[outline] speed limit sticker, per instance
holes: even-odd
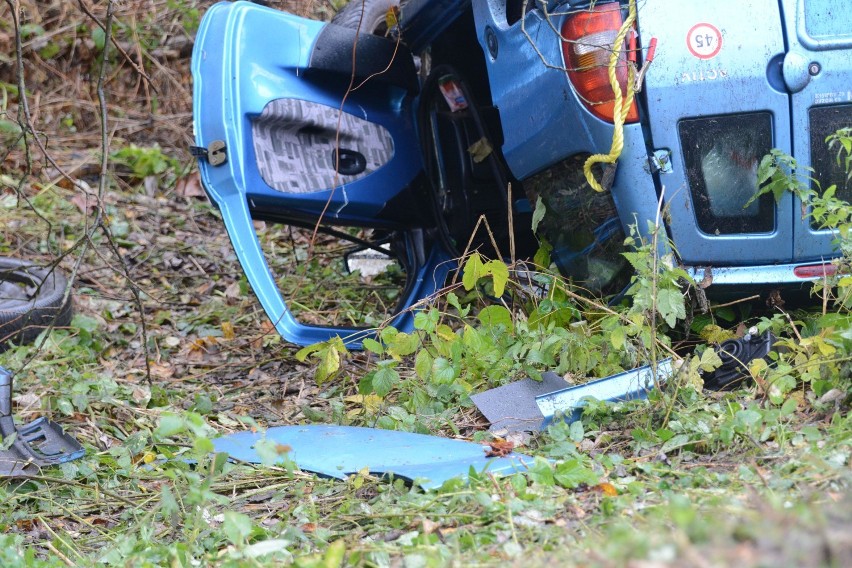
[[[712,24],[706,23],[698,23],[691,28],[688,32],[686,40],[689,51],[697,58],[705,60],[715,57],[721,49],[722,45],[722,36],[720,30]]]

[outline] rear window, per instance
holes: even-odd
[[[810,145],[811,153],[811,166],[814,170],[813,176],[819,183],[819,187],[824,190],[833,185],[837,185],[836,197],[852,203],[852,184],[847,177],[842,159],[838,164],[837,157],[837,147],[830,151],[826,142],[826,137],[834,133],[841,128],[852,127],[852,104],[830,106],[814,107],[809,110]]]
[[[772,142],[772,115],[768,112],[752,113],[683,120],[678,123],[679,133],[694,211],[699,228],[709,234],[769,233],[775,227],[775,204],[770,194],[763,196],[746,207],[746,203],[757,192],[757,168],[761,158],[769,152]],[[672,210],[671,215],[679,214]]]

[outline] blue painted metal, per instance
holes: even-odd
[[[792,126],[794,155],[802,164],[812,164],[809,116],[809,110],[816,106],[852,105],[852,16],[849,2],[841,0],[786,0],[783,4],[785,25],[787,30],[788,50],[785,60],[784,77],[799,81],[796,89],[791,89]],[[818,259],[831,256],[833,235],[831,231],[813,229],[808,218],[803,216],[801,203],[798,199],[794,201],[794,260]],[[816,64],[818,72],[813,74],[809,68]],[[803,178],[811,173],[799,172]],[[851,122],[844,126],[852,126]]]
[[[770,145],[788,153],[792,152],[788,95],[770,88],[766,75],[767,64],[776,55],[784,52],[784,32],[778,12],[778,0],[757,0],[750,2],[727,0],[701,4],[691,4],[686,10],[680,0],[659,0],[642,5],[639,18],[640,35],[644,38],[657,37],[659,42],[656,58],[646,74],[645,85],[650,131],[655,148],[671,148],[673,172],[662,179],[666,187],[666,203],[669,208],[669,232],[680,258],[685,264],[740,265],[767,264],[792,261],[792,229],[793,199],[786,194],[775,208],[775,229],[764,233],[714,234],[701,231],[695,215],[696,208],[701,207],[693,199],[678,131],[678,123],[685,119],[766,111],[772,115],[774,139]],[[709,24],[721,31],[722,47],[718,54],[708,59],[701,59],[690,51],[687,41],[688,31],[699,23]],[[740,208],[749,196],[744,196]]]
[[[522,454],[512,454],[503,458],[486,458],[482,444],[412,433],[358,427],[325,425],[272,427],[264,432],[239,432],[212,440],[216,452],[225,452],[232,458],[251,463],[262,463],[254,445],[264,439],[292,448],[287,456],[302,470],[333,478],[340,479],[366,469],[373,474],[394,476],[413,481],[425,489],[440,487],[446,481],[453,478],[466,479],[470,471],[496,473],[505,475],[525,471],[532,458]]]
[[[725,267],[709,267],[693,266],[684,268],[696,282],[700,282],[709,274],[714,285],[727,286],[772,285],[779,285],[803,283],[809,280],[795,275],[794,270],[801,266],[812,266],[813,262],[799,263],[753,266]]]
[[[313,44],[325,24],[247,2],[219,3],[209,10],[197,35],[192,64],[194,83],[194,116],[197,145],[205,147],[215,140],[225,140],[229,162],[217,168],[201,161],[200,168],[205,186],[216,204],[233,194],[254,202],[273,201],[275,209],[317,216],[327,207],[325,218],[343,224],[375,224],[377,215],[388,201],[404,190],[420,171],[421,161],[411,110],[411,101],[402,89],[380,100],[371,93],[355,91],[348,96],[342,110],[387,128],[394,141],[394,154],[390,162],[369,176],[344,186],[308,193],[285,193],[271,189],[263,180],[257,168],[251,130],[251,119],[259,115],[269,101],[283,98],[302,99],[339,109],[346,84],[333,86],[304,76]]]
[[[657,219],[660,194],[665,195],[665,229],[679,260],[700,279],[706,266],[712,267],[714,285],[799,283],[794,267],[833,257],[830,232],[814,230],[801,215],[801,203],[786,194],[774,208],[773,228],[759,233],[718,234],[700,230],[679,127],[683,120],[761,112],[771,117],[772,146],[794,155],[801,165],[811,164],[808,113],[814,107],[852,103],[852,13],[847,8],[848,0],[731,0],[683,5],[682,0],[656,0],[640,4],[638,24],[641,44],[658,38],[657,55],[645,78],[641,123],[624,127],[625,143],[611,191],[623,230],[635,224],[642,236],[648,237],[648,222]],[[405,228],[404,222],[380,215],[388,201],[404,193],[422,168],[412,109],[417,102],[403,89],[357,90],[348,97],[343,110],[383,126],[394,139],[394,158],[375,172],[346,186],[303,194],[275,192],[263,182],[256,167],[250,121],[274,98],[290,97],[338,107],[345,87],[304,74],[314,42],[324,25],[245,2],[214,5],[202,21],[193,60],[197,145],[206,146],[215,140],[225,140],[229,162],[216,168],[201,162],[201,177],[213,201],[221,208],[228,232],[251,284],[280,333],[291,342],[310,343],[338,334],[358,334],[360,330],[302,326],[292,317],[269,274],[249,219],[260,210],[314,220],[329,202],[326,219],[343,224]],[[521,181],[574,155],[608,151],[614,127],[594,117],[583,106],[564,71],[558,30],[571,10],[557,10],[548,23],[537,3],[529,9],[525,22],[507,23],[505,2],[494,0],[409,0],[402,15],[403,37],[416,54],[427,49],[465,10],[471,10],[492,97],[503,126],[502,153],[512,174]],[[402,309],[437,289],[452,264],[442,248],[427,243],[428,262],[416,270],[415,283]],[[718,29],[723,47],[715,54],[699,57],[688,47],[688,34],[699,23]],[[670,173],[653,172],[648,159],[656,149],[671,150]],[[393,323],[410,330],[411,315],[405,315]],[[660,251],[667,252],[665,239],[659,239]]]
[[[485,0],[474,0],[472,4],[476,26],[477,37],[484,54],[488,54],[486,28],[492,28],[500,49],[497,57],[485,56],[492,98],[502,120],[504,137],[503,154],[513,174],[521,180],[575,154],[585,152],[595,153],[609,148],[612,138],[612,125],[599,120],[586,111],[564,73],[560,40],[539,10],[529,10],[522,30],[520,21],[510,26],[507,22],[504,2]],[[555,16],[552,23],[558,28],[563,20],[563,16]],[[524,31],[536,42],[531,43]]]
[[[579,419],[588,398],[604,401],[621,401],[645,398],[650,390],[656,387],[659,382],[670,377],[673,372],[671,359],[666,359],[659,362],[656,367],[646,366],[609,377],[536,397],[536,403],[544,418],[542,427],[546,427],[557,415],[562,415],[568,423]]]
[[[314,40],[325,25],[247,2],[219,3],[207,12],[197,35],[192,64],[194,83],[194,116],[197,145],[204,147],[219,139],[226,143],[227,163],[216,167],[203,160],[198,163],[203,185],[220,211],[237,255],[251,285],[278,332],[289,341],[306,345],[340,335],[355,349],[369,332],[355,328],[302,325],[290,312],[270,272],[251,221],[254,213],[324,220],[345,225],[382,225],[376,218],[387,202],[404,190],[421,169],[421,159],[413,123],[410,100],[402,88],[381,99],[366,91],[355,91],[348,96],[342,110],[384,126],[392,135],[395,153],[388,163],[363,179],[332,189],[300,194],[277,192],[264,183],[256,164],[251,122],[271,100],[283,98],[303,99],[338,109],[345,89],[311,81],[301,74],[307,66]],[[416,267],[405,308],[434,292],[442,284],[450,268],[447,254],[437,246],[429,247],[426,265]],[[391,323],[405,331],[413,328],[413,314],[404,311]]]

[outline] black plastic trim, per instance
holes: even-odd
[[[313,48],[308,69],[314,71],[322,71],[344,76],[348,78],[352,76],[353,46],[357,44],[355,51],[355,78],[360,81],[366,79],[402,88],[412,94],[419,92],[419,84],[412,54],[406,46],[392,39],[357,32],[348,28],[328,23],[318,36]]]

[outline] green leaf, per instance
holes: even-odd
[[[340,568],[343,564],[346,550],[344,539],[340,539],[330,544],[323,557],[323,562],[322,564],[323,568]]]
[[[507,329],[511,329],[512,325],[512,316],[508,309],[503,306],[497,305],[492,305],[484,308],[480,311],[477,317],[482,324],[487,327],[495,327],[499,325],[504,325]]]
[[[612,330],[609,335],[612,346],[617,350],[621,350],[625,345],[626,340],[626,336],[624,328],[620,325]]]
[[[180,513],[180,507],[176,499],[174,494],[169,486],[164,484],[161,489],[160,502],[160,507],[164,517],[169,518]]]
[[[713,348],[707,348],[702,354],[700,359],[699,368],[706,372],[711,372],[723,365],[722,360]]]
[[[689,435],[685,434],[677,434],[665,442],[660,450],[663,454],[664,453],[674,450],[683,446],[690,443],[690,439]]]
[[[479,278],[483,276],[485,272],[483,262],[478,252],[473,252],[465,263],[463,270],[463,277],[462,282],[465,289],[469,291],[474,289]]]
[[[261,464],[269,466],[278,465],[287,460],[287,454],[290,447],[283,446],[274,440],[263,437],[254,444],[253,448],[260,458]]]
[[[415,357],[415,371],[420,379],[425,381],[429,378],[433,364],[433,359],[429,352],[425,350],[420,350]]]
[[[535,207],[532,218],[532,231],[537,234],[538,228],[546,213],[546,207],[542,199],[539,197],[536,201]],[[541,266],[545,265],[539,264]]]
[[[789,416],[795,413],[797,409],[797,403],[796,399],[792,398],[788,398],[783,404],[780,411],[780,416],[784,417]]]
[[[160,417],[158,425],[154,435],[160,438],[167,438],[184,431],[186,427],[185,420],[180,416],[176,414],[168,412],[164,412]]]
[[[105,41],[105,32],[99,27],[95,27],[91,32],[91,36],[95,44],[95,46],[98,51],[102,51],[104,49]]]
[[[581,484],[592,485],[598,483],[598,476],[590,469],[586,467],[577,459],[571,459],[557,465],[554,476],[557,483],[565,488],[572,489],[577,487]]]
[[[193,454],[197,456],[202,457],[207,455],[213,453],[215,449],[213,444],[211,440],[205,436],[196,437],[193,441]]]
[[[461,317],[465,317],[469,314],[471,307],[468,305],[463,307],[460,303],[458,296],[453,292],[449,292],[446,297],[447,303],[458,311]]]
[[[683,294],[679,289],[664,288],[658,291],[656,300],[658,313],[662,316],[668,325],[673,328],[676,324],[678,319],[685,319],[686,315],[685,302]]]
[[[554,474],[552,464],[540,457],[536,457],[534,463],[529,467],[528,474],[532,481],[538,484],[546,486],[554,486]]]
[[[317,384],[321,385],[333,377],[340,367],[340,354],[334,347],[329,346],[319,351],[320,361],[316,371],[315,376]]]
[[[431,373],[436,383],[441,384],[449,384],[456,378],[455,370],[447,358],[439,357],[434,360],[432,364]]]
[[[501,297],[505,291],[505,287],[509,279],[509,272],[508,267],[504,262],[497,260],[491,260],[483,266],[486,273],[492,275],[494,292],[497,297]]]
[[[247,515],[233,511],[225,511],[222,528],[225,535],[231,543],[238,546],[244,544],[252,532],[252,521]]]
[[[394,367],[388,364],[387,365],[380,367],[373,376],[372,384],[374,393],[380,397],[384,397],[388,395],[392,389],[395,383],[399,381],[399,374]],[[386,363],[396,363],[391,361],[392,362],[383,362]]]
[[[572,422],[569,428],[569,436],[574,443],[579,443],[583,440],[585,432],[584,431],[583,424],[581,420],[577,420]]]
[[[470,350],[473,353],[477,353],[482,348],[483,342],[482,338],[477,330],[469,325],[465,325],[463,335],[463,342],[466,348]]]
[[[308,356],[314,353],[319,349],[322,344],[318,343],[319,344],[314,344],[304,347],[296,352],[294,356],[298,362],[305,362]]]
[[[741,410],[736,413],[736,420],[741,424],[747,426],[751,426],[755,425],[760,422],[762,418],[762,414],[758,411],[751,409],[746,410]]]
[[[365,338],[362,342],[363,347],[367,350],[375,354],[380,355],[384,354],[384,349],[382,345],[377,341],[371,338]]]
[[[407,356],[415,352],[421,346],[421,341],[420,336],[416,333],[412,333],[410,334],[401,332],[396,335],[388,348],[389,353],[396,358],[399,358]]]
[[[548,268],[552,262],[550,253],[553,249],[552,245],[542,237],[539,247],[534,256],[533,261],[535,265],[544,268]]]
[[[97,318],[81,314],[75,314],[72,320],[72,327],[73,327],[87,331],[94,334],[102,325],[101,321]]]

